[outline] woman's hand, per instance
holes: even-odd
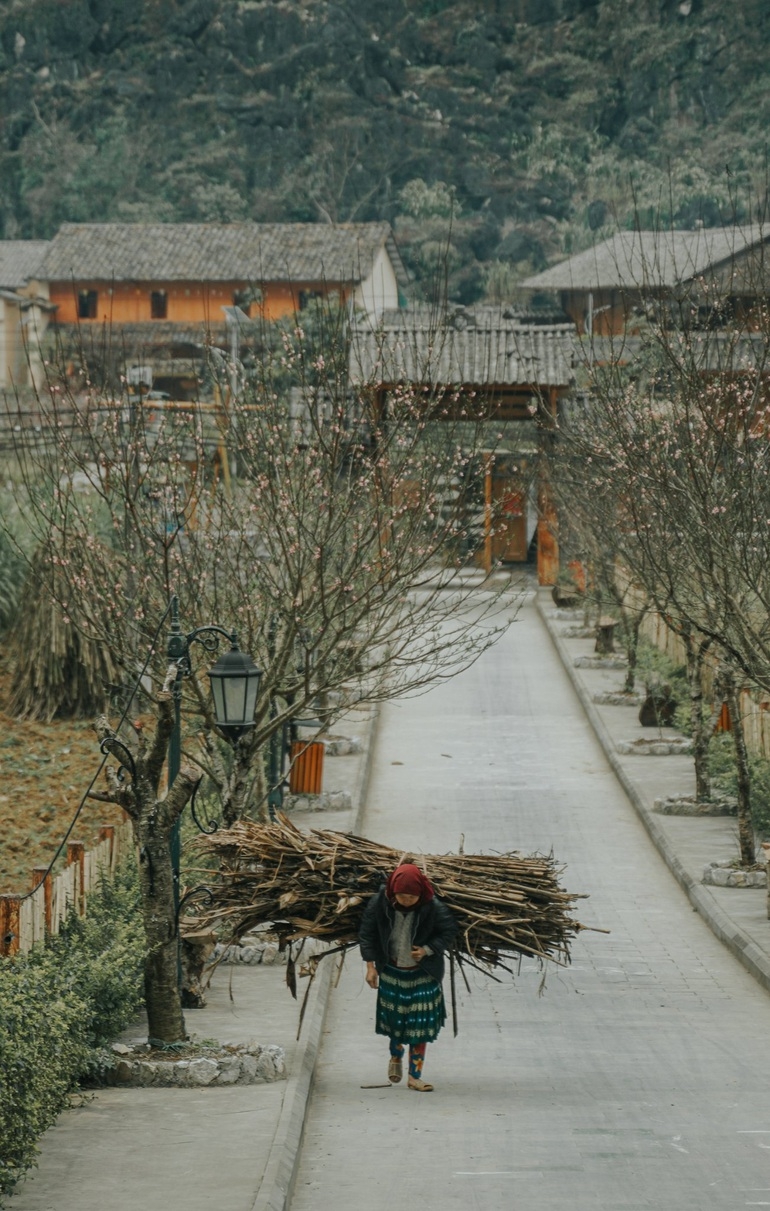
[[[427,951],[423,947],[413,946],[411,951],[412,959],[419,963],[427,955]]]
[[[371,988],[376,989],[378,988],[378,973],[375,964],[372,962],[367,962],[365,979],[367,983]]]

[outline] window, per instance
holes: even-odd
[[[163,319],[167,318],[167,295],[165,291],[152,291],[150,296],[151,308],[151,319]]]
[[[93,319],[97,318],[98,306],[98,292],[94,290],[85,290],[79,292],[77,301],[78,307],[78,318],[83,319]]]
[[[299,310],[301,311],[305,310],[312,301],[322,299],[323,297],[323,292],[314,290],[299,290]]]

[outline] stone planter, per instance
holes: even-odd
[[[702,880],[704,884],[722,887],[751,888],[767,888],[767,871],[762,869],[752,870],[745,870],[735,867],[729,862],[716,862],[707,864],[704,868]]]
[[[112,1044],[113,1066],[104,1073],[106,1083],[123,1087],[175,1087],[184,1088],[219,1087],[225,1085],[248,1085],[270,1083],[286,1078],[285,1052],[278,1045],[242,1044],[223,1044],[219,1049],[190,1047],[190,1055],[182,1058],[153,1049],[146,1043],[130,1044]]]
[[[640,695],[634,692],[628,693],[621,691],[604,691],[592,695],[592,701],[598,705],[619,706],[628,706],[636,708],[640,706],[642,699]]]
[[[675,796],[668,798],[654,800],[653,810],[663,815],[697,817],[715,817],[734,816],[736,812],[736,803],[727,800],[705,803],[700,803],[690,796]]]
[[[610,656],[583,655],[573,658],[573,666],[577,668],[596,669],[625,669],[628,663],[626,658],[620,655]]]
[[[357,737],[350,738],[341,736],[330,736],[323,739],[327,757],[333,757],[354,754],[360,754],[363,750],[363,745],[361,739]]]
[[[656,738],[642,738],[626,741],[618,741],[616,745],[617,752],[624,755],[656,756],[673,755],[688,755],[692,753],[692,741],[684,737],[670,739]]]
[[[352,799],[350,793],[346,791],[330,791],[315,795],[285,794],[283,805],[283,811],[301,811],[312,812],[335,811],[349,811],[352,807]]]

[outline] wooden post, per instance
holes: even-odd
[[[17,894],[6,894],[0,895],[0,955],[8,957],[15,954],[19,951],[20,935],[20,911],[21,897]]]
[[[490,574],[492,570],[492,466],[493,456],[488,454],[485,458],[484,479],[484,561],[483,565],[486,575]]]
[[[75,900],[74,906],[79,915],[84,915],[85,905],[85,844],[80,841],[68,841],[66,855],[67,866],[76,865],[77,869],[76,876]]]
[[[35,889],[42,883],[44,902],[44,924],[46,934],[50,934],[52,930],[53,881],[53,877],[47,866],[37,866],[32,869],[31,884],[31,889]]]
[[[100,842],[109,841],[109,865],[111,872],[114,868],[115,860],[115,827],[111,825],[100,826],[98,837]]]
[[[538,417],[539,447],[538,466],[538,511],[539,517],[537,530],[538,548],[538,583],[542,586],[556,584],[559,570],[559,550],[557,532],[557,513],[550,482],[550,470],[547,464],[552,452],[555,439],[554,426],[558,399],[556,390],[552,388],[549,392],[549,416],[547,420]]]

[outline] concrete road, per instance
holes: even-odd
[[[454,849],[464,833],[466,850],[553,850],[567,868],[563,881],[571,890],[591,893],[578,912],[584,924],[609,928],[612,934],[583,933],[575,943],[571,969],[550,968],[544,996],[538,996],[540,973],[530,964],[500,986],[478,976],[460,998],[460,1034],[455,1040],[449,1027],[428,1050],[425,1074],[437,1091],[421,1095],[400,1087],[366,1089],[386,1080],[387,1047],[373,1030],[375,994],[364,984],[362,963],[349,955],[330,1011],[292,1211],[391,1211],[395,1207],[594,1211],[702,1211],[770,1206],[770,1111],[766,1054],[770,1028],[770,999],[721,946],[695,914],[649,842],[599,750],[532,605],[528,603],[505,639],[465,674],[424,697],[388,705],[384,711],[365,823],[366,834],[397,847],[437,851]]]

